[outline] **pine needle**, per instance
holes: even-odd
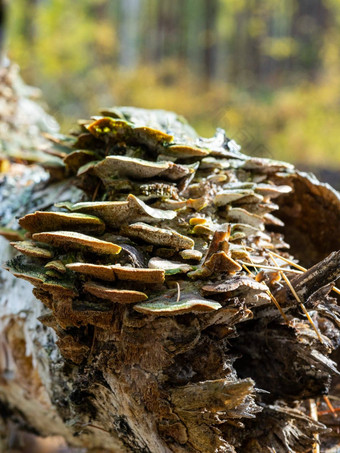
[[[256,277],[255,276],[248,268],[246,264],[242,263],[243,268],[248,272],[248,275],[249,273],[252,277]]]
[[[265,291],[269,296],[276,307],[280,313],[287,325],[289,325],[289,321],[287,317],[276,299],[269,289]],[[255,276],[248,268],[243,262],[242,264],[243,268],[253,277],[255,277]]]
[[[333,411],[328,410],[322,411],[318,411],[318,415],[320,416],[325,415],[327,415],[331,413],[335,413],[337,417],[337,412],[340,412],[340,407],[336,407],[338,408],[333,408]]]
[[[270,254],[273,255],[278,258],[281,259],[292,266],[293,266],[298,269],[304,272],[307,270],[307,269],[294,262],[293,261],[286,258],[272,251],[269,251]]]
[[[282,309],[280,305],[274,296],[269,289],[265,291],[269,296],[272,301],[280,313],[287,325],[289,325],[289,321],[287,317]],[[247,272],[255,278],[255,276],[248,268],[243,262],[242,264],[244,268],[245,268]],[[254,264],[250,256],[249,258],[252,264],[255,267],[256,271],[258,266]],[[242,240],[242,244],[245,251],[246,251],[245,244]]]
[[[299,297],[291,283],[287,276],[286,276],[284,272],[280,271],[280,273],[283,278],[293,294],[307,318],[314,330],[321,343],[324,344],[324,342],[321,336],[321,335],[315,325],[306,308]],[[269,251],[271,258],[277,267],[277,263],[271,252]]]
[[[309,401],[311,418],[316,421],[318,421],[318,413],[316,404],[314,399],[310,399]],[[314,434],[315,443],[314,441],[312,452],[315,453],[320,453],[319,435],[318,434]]]
[[[181,293],[180,290],[180,286],[178,282],[175,282],[177,286],[177,297],[176,302],[179,302],[180,301],[180,297]]]
[[[335,418],[337,418],[337,414],[334,408],[329,399],[325,394],[323,397],[323,398],[327,405],[329,409]]]
[[[269,251],[269,253],[291,265],[300,270],[304,272],[308,271],[307,270],[306,268],[284,257],[272,251]],[[332,290],[338,294],[340,295],[340,289],[335,286],[333,286]]]
[[[303,272],[298,270],[292,269],[287,269],[275,266],[269,266],[260,264],[248,263],[247,264],[247,265],[253,267],[263,269],[274,270],[278,271],[282,271],[291,273],[302,274]],[[239,262],[242,264],[244,264],[244,262]]]
[[[96,340],[96,332],[97,334],[96,326],[94,326],[93,335],[90,351],[90,353],[89,353],[87,362],[89,362],[92,357],[93,353]]]
[[[96,187],[92,197],[92,201],[95,201],[98,193],[98,191],[101,183],[100,180]]]

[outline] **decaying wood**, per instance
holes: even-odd
[[[319,182],[313,175],[300,172],[296,172],[284,178],[284,183],[290,185],[294,190],[285,196],[278,199],[280,209],[277,216],[285,222],[285,237],[291,247],[292,252],[297,259],[299,259],[304,266],[310,267],[320,261],[332,252],[340,249],[340,237],[339,233],[340,215],[339,209],[340,197],[339,193],[327,184]]]
[[[330,355],[340,343],[340,314],[332,287],[339,277],[340,252],[330,244],[339,244],[335,226],[329,226],[328,210],[333,220],[339,217],[340,203],[335,192],[299,175],[289,164],[244,156],[221,130],[212,140],[203,139],[171,113],[124,109],[105,111],[106,117],[83,123],[78,136],[56,141],[63,162],[52,176],[60,182],[48,182],[43,174],[30,193],[42,195],[27,199],[17,211],[8,204],[1,209],[12,216],[2,234],[20,241],[13,245],[21,252],[12,260],[13,249],[2,239],[1,248],[8,272],[2,271],[1,314],[0,399],[9,416],[23,428],[43,436],[61,434],[70,445],[113,452],[241,453],[310,451],[317,435],[334,445],[326,425],[309,415],[309,400],[331,392],[331,379],[339,373]],[[315,238],[315,247],[306,252],[304,264],[312,262],[315,266],[300,275],[286,273],[319,332],[319,337],[280,274],[288,263],[271,261],[270,249],[288,258],[286,227],[302,238],[315,229],[328,232],[325,250]],[[319,216],[310,215],[310,226],[306,230],[300,216],[310,208],[297,204],[305,195],[303,183]],[[4,195],[20,181],[13,176],[2,187]],[[27,230],[26,236],[14,225],[13,217],[21,215],[20,225]],[[279,207],[280,220],[269,213]],[[274,296],[282,309],[281,313],[273,302]],[[285,197],[289,197],[289,210],[285,208]],[[252,266],[252,273],[246,273],[247,263]],[[51,192],[59,195],[49,200]],[[278,206],[271,201],[278,196]]]

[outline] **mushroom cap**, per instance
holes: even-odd
[[[71,172],[76,173],[79,168],[89,163],[90,162],[98,159],[98,156],[94,151],[81,149],[82,150],[76,150],[65,156],[63,160],[65,164]]]
[[[192,217],[194,218],[190,218],[189,223],[191,226],[202,225],[208,222],[206,218],[196,217]]]
[[[202,252],[198,251],[200,250],[190,249],[186,249],[179,252],[180,256],[185,260],[191,260],[200,261],[202,257]]]
[[[75,262],[77,263],[72,263],[66,264],[66,268],[72,271],[76,272],[93,277],[97,279],[108,281],[116,281],[115,275],[110,265],[102,265],[87,263]]]
[[[201,148],[200,147],[180,144],[179,144],[174,144],[166,148],[166,154],[172,154],[176,156],[177,157],[183,158],[188,157],[204,157],[210,154],[210,150]]]
[[[285,185],[280,185],[280,186],[269,184],[268,184],[261,183],[256,186],[254,190],[258,193],[265,197],[275,198],[283,194],[285,194],[289,193],[293,190],[291,186]]]
[[[242,168],[248,170],[254,170],[258,172],[269,173],[273,173],[281,171],[291,170],[295,169],[293,165],[285,162],[271,159],[264,158],[250,157],[242,166]]]
[[[29,240],[25,240],[27,241],[13,242],[9,243],[17,250],[23,254],[29,256],[37,258],[44,258],[49,259],[53,257],[53,252],[47,248],[42,247],[37,245],[35,242]]]
[[[194,247],[194,241],[190,238],[179,233],[173,230],[161,228],[145,224],[146,223],[139,222],[126,226],[121,229],[122,234],[132,238],[141,239],[149,243],[157,245],[166,246],[177,250],[182,249],[189,249]]]
[[[169,143],[173,140],[173,136],[166,133],[150,127],[135,127],[134,124],[122,119],[115,119],[108,117],[102,117],[90,124],[85,126],[89,132],[97,138],[103,140],[109,140],[112,142],[117,142],[124,141],[130,144],[143,144],[151,148],[159,148],[163,149],[165,145]]]
[[[135,303],[143,301],[148,298],[146,294],[140,291],[117,289],[109,288],[105,286],[100,285],[93,282],[88,282],[83,285],[83,289],[87,292],[99,298],[108,300],[112,302],[124,304]]]
[[[70,231],[56,231],[52,232],[42,232],[33,234],[33,239],[42,242],[50,244],[55,247],[59,247],[75,249],[82,249],[83,247],[98,254],[107,254],[116,255],[121,251],[121,247],[111,242],[104,241],[88,235]]]
[[[72,213],[58,212],[37,211],[21,218],[19,221],[20,226],[32,233],[60,230],[66,229],[73,231],[81,231],[90,232],[98,234],[102,234],[105,229],[105,225],[103,221],[97,217],[91,215],[73,212]]]
[[[107,178],[112,178],[112,174],[116,172],[121,175],[138,180],[159,177],[171,180],[177,180],[193,172],[193,168],[187,166],[176,164],[170,161],[155,162],[124,156],[107,156],[106,158],[94,166],[94,172],[98,177],[104,181]]]
[[[112,265],[111,268],[112,268],[117,279],[122,280],[136,281],[146,283],[163,283],[165,278],[165,273],[164,269],[156,268],[150,269],[152,268],[136,268],[124,266],[116,265]]]
[[[71,211],[79,211],[97,216],[104,221],[107,226],[114,228],[118,228],[124,224],[137,221],[141,221],[156,222],[160,220],[171,220],[177,216],[176,212],[153,208],[149,206],[132,194],[129,194],[126,201],[86,202],[73,204],[67,203],[60,203],[55,206],[66,208]]]
[[[139,303],[133,307],[136,311],[146,314],[159,316],[176,315],[188,313],[205,313],[217,310],[223,307],[217,301],[212,301],[195,296],[185,295],[181,301],[170,301],[164,298],[160,298],[143,303]]]
[[[235,201],[236,201],[253,194],[253,190],[247,189],[227,189],[229,190],[224,190],[216,194],[214,198],[214,204],[217,206],[224,206]]]
[[[250,277],[238,275],[231,278],[226,279],[222,282],[206,285],[202,287],[203,292],[210,295],[214,294],[218,294],[235,291],[236,290],[247,287],[259,291],[264,291],[268,290],[267,286],[263,284],[258,282]]]
[[[22,256],[19,256],[7,263],[6,269],[10,271],[15,276],[29,282],[40,290],[45,290],[42,292],[73,297],[77,295],[77,292],[74,286],[72,278],[68,276],[59,274],[57,278],[53,278],[48,274],[49,270],[44,268],[40,264],[32,263],[32,261]]]
[[[194,267],[186,263],[177,262],[164,259],[158,257],[154,257],[149,260],[148,267],[151,269],[162,269],[164,270],[166,275],[171,275],[179,273],[186,273],[192,270],[193,268]]]
[[[255,228],[259,228],[263,222],[263,218],[255,214],[250,213],[244,209],[239,207],[236,208],[231,208],[228,212],[228,219],[232,222],[237,222],[249,225],[254,227]]]
[[[204,266],[208,269],[213,273],[217,272],[219,273],[223,272],[234,273],[242,270],[242,266],[233,259],[227,255],[224,251],[219,251],[212,254],[210,258],[204,262]]]
[[[111,281],[120,280],[136,281],[146,283],[164,283],[165,271],[162,269],[137,268],[117,265],[99,265],[87,263],[71,263],[66,265],[67,268],[73,271],[89,275],[101,280]]]
[[[58,272],[65,273],[67,270],[65,266],[61,260],[55,260],[48,262],[44,267]]]

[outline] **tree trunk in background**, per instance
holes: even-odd
[[[293,59],[294,63],[294,70],[298,72],[304,71],[308,71],[315,75],[317,74],[321,58],[320,53],[322,51],[323,41],[320,37],[324,35],[324,31],[328,28],[331,18],[323,0],[301,0],[296,3],[295,13],[293,16],[292,33],[292,37],[298,44],[298,51],[296,57]]]
[[[26,0],[25,16],[25,20],[23,22],[23,35],[27,43],[27,48],[28,46],[30,53],[33,50],[37,31],[36,26],[36,20],[35,22],[37,11],[37,7],[40,0]]]
[[[0,0],[0,67],[2,66],[3,62],[4,55],[5,35],[6,16],[5,11],[5,0]]]
[[[138,19],[140,12],[141,4],[140,0],[127,0],[121,3],[121,22],[119,25],[119,38],[121,43],[119,60],[120,64],[123,68],[134,68],[138,63],[139,37],[139,29],[138,25],[139,23]]]
[[[216,24],[218,12],[218,0],[204,0],[204,15],[205,19],[204,40],[204,46],[203,50],[204,58],[204,68],[205,82],[207,87],[209,87],[210,81],[215,77],[216,73],[217,41],[217,24]]]

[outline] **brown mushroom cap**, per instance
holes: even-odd
[[[45,232],[32,234],[33,239],[42,242],[50,244],[53,246],[76,249],[82,249],[83,247],[98,254],[109,254],[116,255],[121,251],[121,247],[111,242],[104,241],[87,235],[70,231],[55,231],[53,232]]]
[[[112,178],[112,174],[116,172],[121,175],[137,180],[158,177],[171,180],[177,180],[191,173],[194,170],[187,166],[176,164],[170,161],[155,162],[124,156],[107,156],[106,158],[94,166],[94,172],[98,177],[104,181],[108,178]]]
[[[108,281],[116,281],[115,275],[110,265],[100,265],[88,263],[70,263],[66,264],[66,268],[72,271],[91,276],[97,279]]]
[[[246,189],[230,189],[228,190],[224,190],[216,194],[214,198],[214,204],[217,206],[224,206],[235,201],[236,201],[253,194],[254,193],[252,190]]]
[[[17,231],[10,229],[12,228],[1,227],[0,225],[0,236],[2,236],[6,239],[10,241],[19,241],[23,239],[24,237],[21,231]]]
[[[72,212],[76,211],[97,216],[109,226],[115,228],[119,227],[124,219],[128,217],[129,213],[129,209],[127,201],[118,201],[120,202],[107,201],[103,202],[100,201],[96,202],[83,202],[72,204],[67,202],[65,203],[59,203],[55,206],[65,208]]]
[[[108,117],[103,117],[86,126],[89,132],[97,138],[104,140],[108,139],[112,142],[118,142],[123,140],[127,143],[138,144],[143,144],[152,148],[164,148],[164,144],[170,143],[173,139],[173,136],[149,127],[136,127],[131,123],[125,120],[119,119],[115,119]]]
[[[161,269],[135,268],[126,266],[114,265],[98,265],[87,263],[71,263],[66,265],[67,268],[73,271],[92,276],[101,280],[114,281],[117,279],[122,280],[137,281],[145,283],[164,283],[165,271]]]
[[[186,260],[191,260],[200,261],[202,257],[202,252],[198,251],[200,250],[190,249],[186,249],[179,252],[179,253],[182,258]]]
[[[66,166],[74,173],[76,173],[79,168],[88,163],[97,159],[99,159],[98,158],[97,154],[93,151],[87,150],[76,150],[66,155],[63,160]]]
[[[238,208],[231,208],[228,212],[228,219],[233,222],[237,222],[246,224],[252,226],[256,228],[259,228],[263,222],[263,218],[255,214],[250,213],[244,209],[242,208],[236,207]]]
[[[41,289],[50,293],[58,296],[75,297],[79,294],[78,293],[75,288],[71,285],[69,284],[65,284],[65,282],[50,281],[46,281],[41,284],[40,289]]]
[[[97,217],[90,215],[79,213],[50,212],[44,211],[36,211],[35,213],[26,215],[19,220],[20,226],[32,233],[60,230],[83,231],[90,232],[98,234],[102,234],[106,228],[104,222]]]
[[[165,153],[168,154],[172,154],[178,157],[184,158],[187,157],[202,157],[206,156],[210,154],[210,151],[207,149],[205,149],[194,146],[178,144],[174,144],[176,145],[170,145],[170,146],[166,148]]]
[[[167,275],[170,275],[180,273],[186,273],[192,270],[193,268],[194,267],[186,263],[177,262],[164,259],[158,257],[154,257],[149,260],[148,267],[151,269],[163,269]]]
[[[61,260],[55,260],[48,262],[45,266],[45,268],[53,270],[61,273],[65,273],[67,269]]]
[[[177,250],[182,249],[189,249],[194,247],[194,241],[190,238],[180,234],[175,231],[162,228],[155,227],[141,222],[139,222],[126,226],[121,229],[122,234],[132,238],[141,239],[149,243],[168,247],[173,248]]]
[[[113,265],[111,266],[116,276],[120,280],[124,280],[137,281],[147,283],[163,283],[165,278],[165,271],[162,269],[138,268],[129,267],[125,266]]]
[[[284,226],[284,224],[280,219],[269,213],[267,213],[263,215],[263,217],[265,224],[273,225],[278,226]]]
[[[72,211],[79,211],[97,216],[105,222],[110,227],[117,228],[126,223],[138,221],[142,221],[155,222],[161,220],[171,220],[176,217],[176,212],[152,208],[132,194],[129,194],[126,201],[112,202],[86,202],[73,204],[67,203],[60,203],[55,206],[63,207]]]
[[[13,275],[14,276],[21,279],[25,280],[32,284],[34,286],[40,286],[43,282],[43,278],[28,273],[22,272],[15,272],[11,271]]]
[[[280,186],[269,184],[268,184],[261,183],[256,186],[254,190],[261,195],[266,197],[275,198],[283,194],[285,194],[289,193],[293,190],[291,186],[285,185],[280,185]]]
[[[83,289],[87,292],[97,297],[102,299],[106,299],[112,302],[120,303],[124,304],[135,303],[143,301],[148,298],[146,294],[142,292],[130,290],[115,289],[109,288],[92,282],[88,282],[84,284]]]
[[[251,157],[246,160],[242,166],[243,169],[248,170],[255,170],[262,173],[274,173],[280,171],[290,170],[295,169],[293,165],[285,162],[264,158]]]
[[[157,147],[157,145],[164,145],[173,141],[173,136],[154,128],[142,126],[143,127],[135,127],[133,132],[138,141],[146,145],[151,147],[153,145]]]
[[[223,307],[219,303],[195,296],[188,295],[179,301],[170,301],[164,298],[159,298],[153,301],[138,304],[133,307],[135,310],[141,313],[159,316],[165,316],[170,315],[170,316],[188,313],[196,313],[198,312],[205,313],[217,310]]]
[[[262,284],[251,278],[246,276],[239,275],[232,278],[227,279],[221,282],[214,284],[205,285],[202,289],[204,293],[212,295],[213,294],[218,294],[222,293],[231,292],[243,287],[248,287],[258,291],[265,291],[268,289],[266,285]]]
[[[224,251],[219,251],[211,255],[209,259],[205,261],[204,266],[212,272],[212,273],[217,272],[223,272],[234,273],[242,270],[242,266],[233,259],[227,255]]]
[[[53,257],[53,252],[50,250],[46,248],[40,247],[32,241],[28,241],[16,242],[11,242],[10,244],[17,250],[23,254],[29,256],[37,258],[44,258],[49,259]]]

